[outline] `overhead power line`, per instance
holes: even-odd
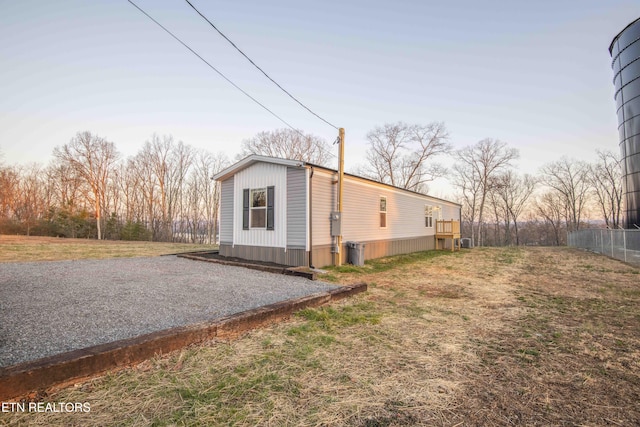
[[[297,103],[313,115],[338,131],[338,127],[334,125],[313,111],[285,89],[272,78],[260,67],[250,58],[232,41],[222,32],[188,0],[185,0],[189,5],[192,8],[213,28],[227,41],[241,54],[256,68],[267,78]]]
[[[305,137],[302,133],[287,122],[263,104],[241,88],[201,56],[184,42],[137,5],[131,0],[127,1],[142,13],[181,44],[208,66],[229,83],[234,87],[283,123],[291,129]]]

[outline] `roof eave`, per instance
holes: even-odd
[[[291,167],[301,167],[305,166],[305,162],[296,160],[283,159],[253,154],[246,157],[238,162],[214,175],[213,179],[217,181],[223,181],[227,179],[240,171],[249,167],[256,163],[261,162],[281,165]]]

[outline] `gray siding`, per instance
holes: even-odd
[[[236,245],[234,246],[225,244],[221,244],[219,250],[220,255],[230,257],[235,257],[249,260],[269,262],[290,266],[308,266],[308,253],[303,249],[293,249],[285,250],[284,248],[252,246]]]
[[[306,169],[300,168],[287,168],[287,248],[306,249],[307,223]]]
[[[221,195],[220,218],[220,243],[233,244],[233,223],[234,201],[234,176],[221,183]]]

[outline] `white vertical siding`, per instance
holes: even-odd
[[[274,247],[286,248],[287,232],[287,166],[260,162],[238,172],[234,176],[234,222],[233,226],[234,234],[234,245],[240,245]],[[243,189],[265,188],[269,186],[274,186],[275,195],[274,214],[274,230],[258,229],[243,230],[242,224],[243,212]]]
[[[233,242],[234,204],[234,176],[226,180],[221,183],[220,223],[220,240],[221,244],[232,244]]]

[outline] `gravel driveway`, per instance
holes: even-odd
[[[280,275],[242,268],[189,260],[172,256],[164,257],[17,263],[0,263],[0,367],[7,366],[64,352],[132,337],[169,328],[213,319],[266,305],[331,289],[335,286],[298,277]]]

